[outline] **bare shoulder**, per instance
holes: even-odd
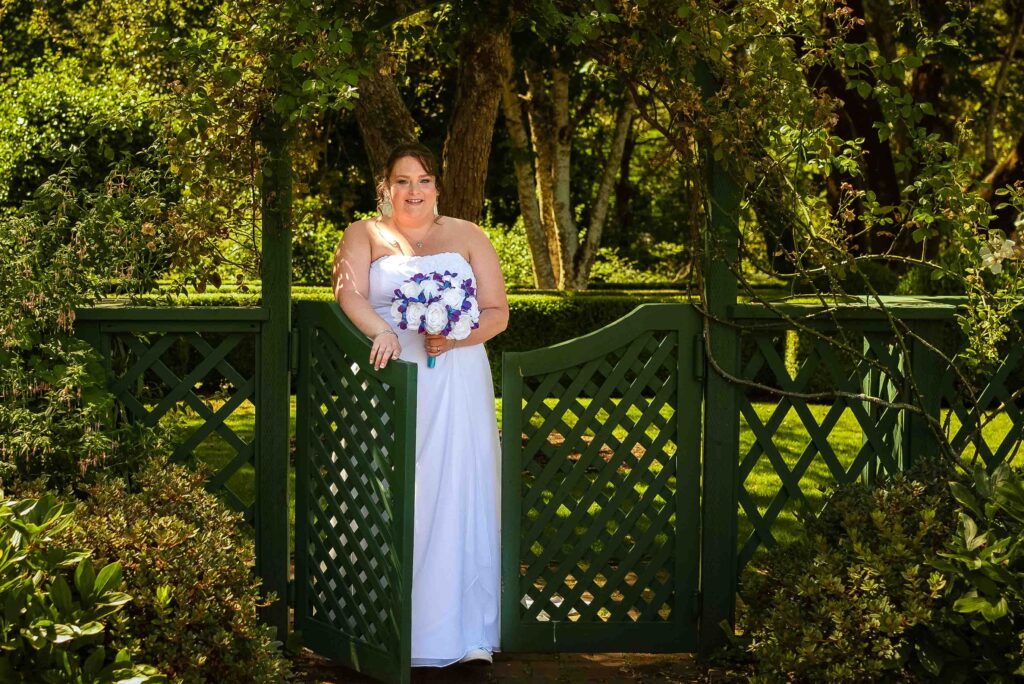
[[[344,235],[347,236],[351,235],[352,238],[364,239],[369,234],[371,223],[371,219],[359,219],[350,224],[344,231]]]
[[[471,253],[482,248],[490,246],[490,241],[485,231],[476,224],[467,220],[450,217],[445,217],[451,228],[452,241],[457,244],[462,245]]]

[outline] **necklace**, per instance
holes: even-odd
[[[417,250],[422,250],[424,247],[424,240],[429,236],[432,231],[435,224],[432,222],[427,228],[424,234],[418,239],[414,241],[415,246]],[[408,239],[404,232],[396,227],[400,233]]]
[[[426,231],[422,237],[413,242],[417,250],[422,250],[424,247],[424,241],[430,234],[435,224],[433,221],[426,229]],[[379,223],[377,229],[378,234],[394,247],[400,249],[401,247],[397,239],[385,235],[381,233]],[[408,236],[399,228],[396,226],[392,229],[399,233],[408,240]]]

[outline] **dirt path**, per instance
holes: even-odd
[[[496,654],[494,665],[474,664],[455,665],[445,668],[415,668],[411,680],[416,683],[489,684],[548,683],[585,684],[601,682],[634,682],[711,683],[740,681],[737,677],[717,668],[711,668],[696,661],[692,656],[677,654],[540,654],[517,653],[513,654]],[[313,684],[373,684],[374,681],[304,650],[295,660],[298,681]]]

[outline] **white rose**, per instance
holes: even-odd
[[[438,334],[445,328],[448,322],[448,315],[446,306],[440,302],[434,302],[427,306],[425,316],[425,327],[427,332],[431,334]]]
[[[466,312],[472,319],[475,322],[479,320],[480,312],[477,301],[475,297],[469,297],[470,307],[468,311]]]
[[[454,340],[461,340],[467,338],[471,332],[472,326],[472,321],[469,316],[463,314],[453,326],[452,331],[449,337]]]
[[[420,289],[426,296],[428,300],[438,295],[440,286],[438,282],[432,279],[428,279],[422,283]]]
[[[415,282],[409,281],[402,284],[400,290],[403,295],[408,298],[413,298],[418,296],[420,288]]]
[[[427,309],[427,306],[419,302],[412,302],[408,307],[406,313],[406,319],[408,323],[409,329],[417,330],[422,321]]]
[[[464,298],[464,294],[461,289],[450,288],[442,291],[441,294],[441,300],[445,305],[457,310],[461,308]]]
[[[393,321],[397,322],[401,322],[402,318],[402,312],[399,310],[403,303],[401,300],[396,300],[392,303],[391,310],[391,316]]]

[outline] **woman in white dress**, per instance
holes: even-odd
[[[379,368],[396,358],[419,364],[417,385],[416,470],[412,602],[412,666],[441,666],[468,660],[488,660],[499,645],[498,620],[500,574],[498,513],[499,449],[492,379],[483,343],[503,331],[508,323],[508,305],[498,256],[483,230],[469,221],[437,215],[438,181],[434,156],[420,144],[401,145],[390,154],[378,189],[379,217],[355,222],[346,229],[335,256],[333,281],[336,299],[347,316],[372,342],[369,362]],[[480,312],[479,327],[460,342],[400,329],[389,314],[394,290],[413,274],[450,271],[474,281]],[[430,356],[436,357],[434,368],[426,366]]]

